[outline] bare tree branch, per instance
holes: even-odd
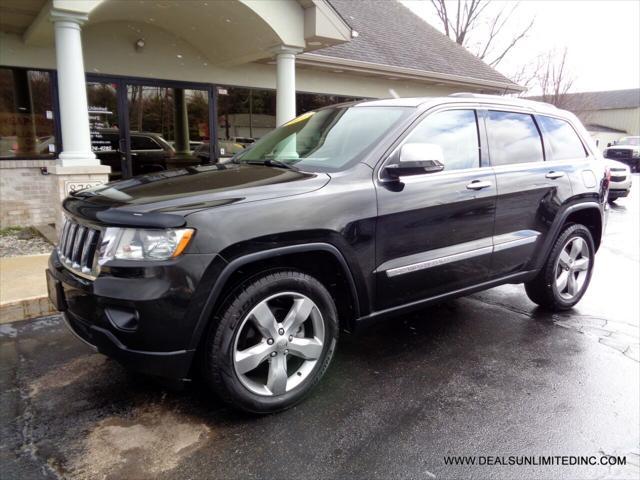
[[[488,64],[493,67],[497,66],[511,50],[515,47],[517,43],[525,37],[533,26],[535,19],[532,19],[528,26],[517,36],[513,39],[503,51],[493,60]]]
[[[567,64],[568,50],[566,47],[559,57],[555,52],[551,51],[539,58],[536,80],[541,91],[541,100],[561,108],[567,107],[566,102],[566,95],[573,85],[575,79],[567,72]],[[572,106],[573,110],[577,106]]]
[[[486,38],[479,42],[481,46],[477,49],[476,56],[486,61],[492,66],[497,66],[505,57],[529,32],[533,26],[534,20],[516,34],[507,45],[496,55],[490,55],[498,38],[504,36],[502,33],[507,25],[511,23],[514,17],[514,13],[519,5],[519,1],[511,8],[504,6],[487,19],[488,13],[487,7],[492,4],[492,0],[457,0],[455,14],[451,14],[447,9],[447,0],[430,0],[437,14],[445,34],[457,43],[468,48],[472,36],[471,33],[478,30],[475,28],[486,23],[490,26]],[[486,59],[491,56],[490,62]]]

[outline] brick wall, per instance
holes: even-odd
[[[55,209],[53,203],[54,197],[53,192],[54,184],[50,176],[41,174],[41,167],[50,167],[55,165],[55,160],[0,160],[0,228],[11,226],[25,226],[54,223]]]

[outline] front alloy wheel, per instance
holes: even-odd
[[[308,297],[300,293],[290,292],[283,292],[271,296],[263,300],[254,307],[244,319],[234,342],[234,368],[242,384],[255,394],[268,396],[281,395],[294,389],[309,377],[322,353],[325,334],[323,318],[316,304]],[[282,313],[288,308],[289,310],[283,318]]]
[[[280,271],[259,276],[236,289],[225,302],[214,319],[206,341],[204,356],[204,374],[211,387],[224,401],[243,410],[256,413],[270,413],[288,408],[301,401],[325,373],[333,355],[338,335],[338,323],[335,303],[326,288],[315,278],[298,271]]]

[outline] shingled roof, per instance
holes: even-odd
[[[516,84],[440,32],[399,2],[394,0],[328,0],[334,8],[353,29],[358,32],[358,36],[349,42],[315,51],[317,55],[412,69],[439,74],[453,75],[501,84],[510,87],[518,87]]]
[[[598,91],[566,94],[562,96],[561,103],[563,108],[573,111],[587,111],[615,109],[640,108],[640,89],[626,89],[624,90]],[[534,100],[541,100],[543,97],[529,97]]]

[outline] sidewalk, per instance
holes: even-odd
[[[0,324],[47,315],[55,311],[48,299],[45,272],[49,255],[43,255],[23,256],[0,258]]]

